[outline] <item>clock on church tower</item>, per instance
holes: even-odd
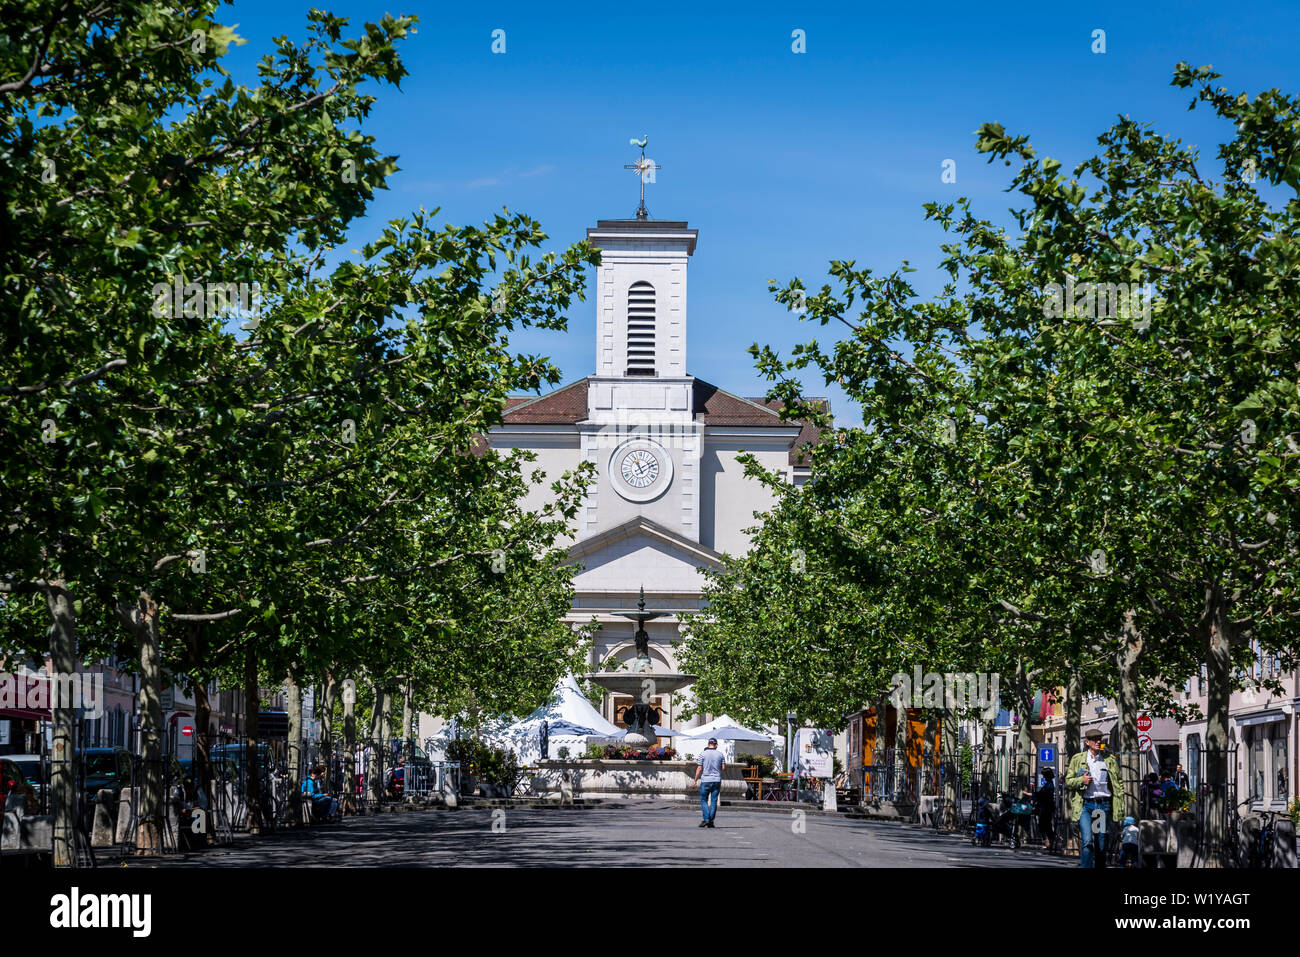
[[[656,442],[646,439],[637,439],[620,444],[614,449],[607,463],[607,473],[611,484],[621,497],[631,502],[645,502],[657,498],[667,490],[671,483],[673,474],[673,462],[671,456]]]

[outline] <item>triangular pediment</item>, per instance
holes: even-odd
[[[697,592],[705,582],[697,570],[703,568],[722,569],[722,554],[648,519],[637,517],[616,527],[581,540],[569,548],[569,559],[584,566],[575,577],[575,586],[581,591],[625,591],[643,584],[656,591]]]

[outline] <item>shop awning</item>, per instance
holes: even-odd
[[[1271,710],[1249,715],[1240,715],[1235,718],[1239,726],[1243,727],[1271,723],[1284,720],[1289,716],[1281,710]]]
[[[0,708],[0,720],[5,719],[48,721],[52,720],[49,710],[22,708]]]

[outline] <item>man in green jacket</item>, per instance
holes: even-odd
[[[1068,765],[1062,785],[1069,796],[1071,818],[1079,822],[1081,837],[1080,868],[1105,867],[1106,837],[1114,820],[1122,819],[1124,803],[1123,784],[1117,760],[1112,754],[1102,755],[1102,732],[1091,728],[1085,735],[1085,751],[1075,755]],[[1102,859],[1095,862],[1091,839],[1096,831]]]

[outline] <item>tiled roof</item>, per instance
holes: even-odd
[[[777,400],[769,401],[764,398],[742,398],[723,391],[709,383],[696,378],[694,398],[696,415],[707,424],[746,426],[787,426],[792,423],[780,421],[779,414],[784,404]],[[790,465],[811,465],[805,452],[799,451],[807,444],[819,444],[822,430],[803,420],[800,432],[793,445],[789,457]],[[829,409],[828,400],[821,398],[806,399],[820,409]]]
[[[511,397],[503,414],[506,424],[572,424],[586,419],[588,411],[588,380],[585,378],[539,397]]]
[[[807,445],[819,445],[823,434],[820,429],[804,419],[801,423],[801,430],[792,447],[789,457],[790,465],[811,466],[811,460],[802,449]],[[824,398],[805,398],[806,402],[823,411],[829,411],[829,401]],[[763,403],[769,408],[778,411],[783,407],[783,403],[778,400],[768,401],[764,399],[754,399],[750,401]]]
[[[760,402],[744,399],[726,392],[709,383],[697,378],[694,382],[694,408],[697,419],[711,425],[756,426],[782,427],[786,425],[780,421],[778,416]]]
[[[761,427],[788,427],[791,423],[783,422],[778,415],[783,403],[758,398],[746,399],[730,394],[703,380],[695,378],[693,399],[696,419],[707,425]],[[584,378],[540,397],[510,397],[503,414],[505,425],[542,424],[574,424],[587,418],[588,410],[588,379]],[[820,440],[820,430],[805,421],[791,451],[789,460],[792,465],[807,464],[804,455],[797,450],[807,444],[817,444]],[[828,407],[825,399],[814,399],[822,408]]]

